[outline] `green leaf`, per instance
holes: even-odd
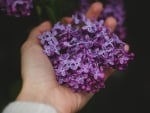
[[[38,5],[36,5],[36,10],[38,15],[41,16],[42,14],[42,8]]]
[[[53,24],[57,22],[57,21],[54,11],[51,7],[47,6],[45,6],[47,14],[48,17]]]

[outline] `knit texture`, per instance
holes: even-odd
[[[7,105],[5,109],[4,109],[2,113],[57,113],[54,107],[44,104],[31,102],[27,102],[15,101],[17,102],[13,102]]]

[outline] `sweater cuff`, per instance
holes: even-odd
[[[11,103],[7,106],[6,107],[2,113],[57,113],[55,108],[51,106],[44,104],[39,103],[29,102],[15,101],[17,102],[13,102]]]

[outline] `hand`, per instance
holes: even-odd
[[[33,29],[29,36],[27,40],[23,45],[21,51],[21,68],[23,83],[22,89],[20,93],[17,98],[18,101],[27,101],[38,102],[50,105],[54,107],[55,107],[58,112],[59,113],[72,113],[76,112],[82,108],[88,101],[93,95],[94,94],[80,93],[76,93],[72,92],[69,88],[62,86],[57,83],[52,65],[49,60],[47,56],[43,54],[43,50],[38,39],[37,38],[38,35],[47,30],[51,29],[51,25],[49,22],[45,22]],[[87,18],[94,18],[92,17],[98,18],[103,8],[101,3],[97,2],[93,4],[92,4],[86,14]],[[110,28],[114,29],[116,25],[116,23],[115,19],[111,17],[106,20],[105,25],[110,27]],[[106,70],[105,76],[105,80],[106,80],[113,70],[111,68],[110,70]],[[71,18],[67,17],[63,19],[67,22],[71,22]]]

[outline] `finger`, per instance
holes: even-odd
[[[28,38],[24,43],[21,48],[21,52],[22,51],[26,50],[32,47],[33,46],[39,46],[37,47],[41,48],[40,43],[40,42],[37,37],[39,36],[37,35],[39,35],[43,32],[47,30],[50,30],[51,28],[51,24],[47,21],[45,22],[44,22],[38,26],[33,29],[30,34]]]
[[[51,29],[51,25],[50,22],[47,21],[40,24],[40,25],[34,28],[31,32],[29,36],[29,39],[33,39],[43,32]]]
[[[86,14],[86,17],[92,20],[94,17],[94,19],[98,19],[98,18],[103,10],[103,4],[100,2],[96,2],[92,4]]]
[[[97,2],[93,4],[92,5],[89,9],[86,14],[86,17],[90,19],[96,18],[97,19],[100,15],[103,9],[103,7],[102,3],[98,2]],[[63,17],[62,20],[62,22],[67,24],[72,23],[73,19],[70,17]]]
[[[31,41],[33,43],[39,43],[39,39],[38,41],[37,36],[41,34],[43,32],[51,29],[52,26],[50,22],[47,21],[42,23],[41,24],[33,29],[30,34],[27,40],[27,41]]]
[[[37,26],[35,30],[40,31],[38,32],[43,32],[50,29],[52,27],[50,22],[48,21],[46,21],[42,23],[38,26]]]
[[[112,68],[110,69],[108,69],[104,70],[105,76],[104,77],[105,82],[111,74],[116,70]]]
[[[127,43],[124,47],[125,51],[128,52],[130,48],[130,47]]]
[[[54,74],[53,68],[51,64],[52,63],[48,63],[49,61],[48,57],[44,54],[43,55],[43,50],[37,37],[43,32],[47,30],[50,30],[51,26],[52,25],[48,22],[44,22],[32,30],[29,37],[26,42],[22,45],[21,50],[21,54],[22,58],[21,59],[22,69],[22,73],[24,81],[31,81],[35,79],[33,78],[39,78],[37,77],[44,78],[43,76],[49,75],[53,75],[49,77],[46,77],[50,79],[50,80],[55,81],[55,76],[53,76]],[[43,78],[42,80],[44,81]],[[53,83],[52,81],[51,83]],[[47,74],[48,73],[50,74]],[[34,76],[35,75],[37,76]],[[31,77],[28,77],[29,76]],[[37,80],[38,82],[38,79]]]
[[[46,21],[40,24],[40,25],[36,27],[32,30],[31,34],[35,34],[36,35],[43,32],[47,30],[51,30],[50,29],[52,26],[50,22],[48,21]]]
[[[62,20],[62,22],[68,24],[72,23],[73,19],[70,17],[63,17]]]
[[[111,29],[112,32],[116,29],[117,23],[116,19],[113,17],[110,17],[106,18],[105,22],[105,26]]]

